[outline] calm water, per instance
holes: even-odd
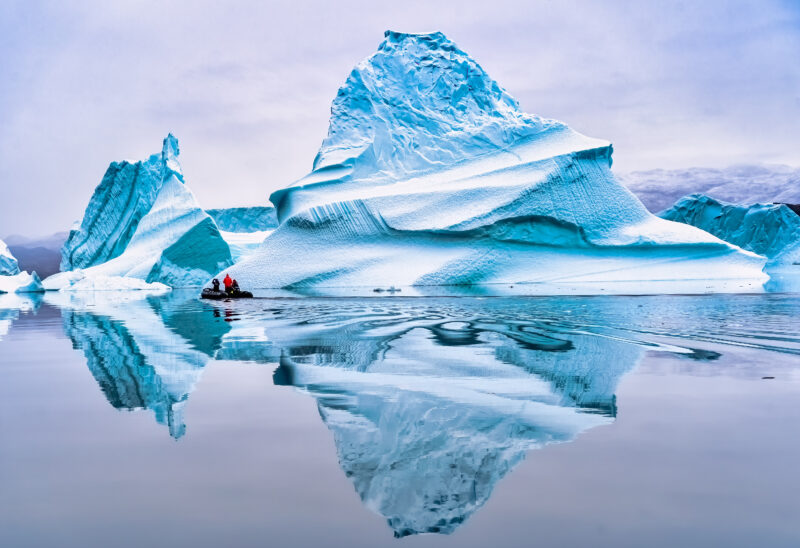
[[[192,293],[175,292],[162,298],[135,294],[47,295],[43,301],[0,295],[0,546],[481,546],[799,546],[800,532],[800,296],[789,294],[636,297],[408,298],[257,299],[232,303],[200,303]]]

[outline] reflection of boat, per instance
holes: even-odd
[[[215,290],[211,288],[204,288],[201,293],[201,298],[215,300],[235,299],[246,298],[253,298],[253,294],[248,291],[235,291],[231,293]]]

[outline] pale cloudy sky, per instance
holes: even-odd
[[[386,28],[404,31],[442,30],[476,60],[530,112],[564,121],[585,134],[609,139],[615,144],[615,169],[622,171],[659,167],[720,166],[742,162],[800,163],[800,0],[716,1],[636,1],[462,0],[457,2],[377,1],[276,2],[210,1],[62,1],[2,0],[0,4],[0,234],[40,235],[66,229],[80,217],[110,160],[141,159],[160,150],[162,138],[171,131],[180,139],[182,164],[188,183],[204,207],[266,204],[269,193],[306,174],[327,129],[330,102],[353,66],[376,49]]]

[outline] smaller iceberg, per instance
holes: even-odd
[[[0,240],[0,294],[11,293],[42,292],[43,288],[41,281],[35,271],[31,273],[20,271],[16,258],[12,255],[4,241]]]
[[[787,204],[773,203],[759,203],[743,205],[732,204],[701,194],[693,194],[680,199],[670,208],[658,214],[664,219],[680,222],[700,228],[725,241],[768,258],[766,269],[771,270],[800,265],[800,214]]]
[[[48,278],[47,289],[59,289],[70,286],[77,278],[71,272],[82,270],[77,279],[103,277],[105,281],[135,278],[148,283],[158,282],[173,287],[190,287],[202,285],[210,276],[232,264],[230,250],[213,219],[201,209],[194,195],[186,185],[178,159],[179,148],[177,139],[170,134],[164,141],[161,153],[152,155],[147,161],[112,163],[90,201],[80,226],[71,231],[62,251],[61,273]]]
[[[253,253],[274,230],[278,225],[277,215],[274,207],[264,206],[257,206],[253,207],[242,207],[206,210],[219,227],[221,235],[228,245],[234,262],[240,261]]]

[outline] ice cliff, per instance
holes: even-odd
[[[0,239],[0,294],[7,293],[17,293],[36,292],[43,291],[42,283],[35,271],[31,273],[20,271],[17,260],[10,251],[4,241]]]
[[[609,142],[583,136],[562,123],[530,115],[473,60],[441,33],[409,34],[388,31],[377,52],[355,67],[333,101],[329,130],[308,176],[271,195],[281,224],[254,254],[230,269],[243,287],[295,287],[480,284],[540,282],[589,282],[693,279],[702,278],[763,280],[763,260],[695,228],[656,218],[610,172],[612,148]]]
[[[173,287],[198,286],[212,275],[232,263],[230,250],[213,219],[200,208],[195,197],[185,184],[178,158],[179,150],[177,139],[170,134],[164,141],[162,152],[144,161],[112,163],[92,197],[79,227],[72,230],[62,250],[61,270],[66,271],[80,271],[80,275],[57,274],[47,279],[47,289],[58,289],[77,279],[94,276],[139,278],[148,282],[161,282]]]
[[[732,204],[700,194],[695,194],[682,198],[669,209],[659,214],[663,218],[696,226],[728,242],[768,258],[767,269],[800,265],[800,215],[784,204],[768,203],[759,203],[747,205]]]
[[[254,207],[242,207],[222,209],[211,209],[206,211],[214,220],[219,228],[222,236],[228,244],[234,261],[238,261],[253,253],[278,225],[275,208],[266,206],[256,206]]]

